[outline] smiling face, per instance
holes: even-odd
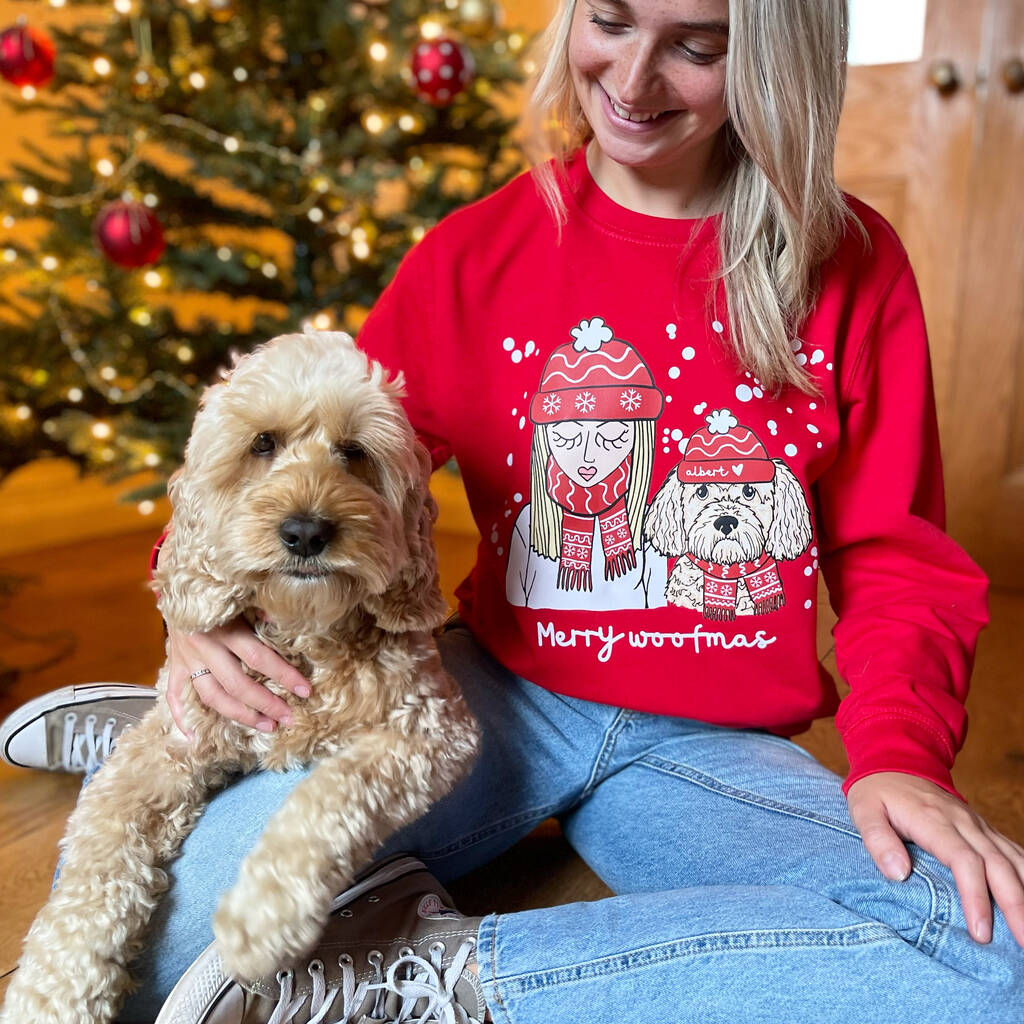
[[[670,171],[685,177],[684,169],[706,166],[727,115],[725,100],[725,61],[728,19],[728,0],[578,0],[573,18],[569,48],[570,72],[579,102],[602,154],[616,163],[635,169]]]
[[[632,449],[635,431],[633,421],[567,421],[546,424],[545,428],[548,444],[554,460],[573,481],[587,487],[597,484],[620,465]]]

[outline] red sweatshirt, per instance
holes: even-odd
[[[665,219],[629,212],[599,190],[578,153],[564,189],[570,214],[561,239],[528,174],[446,219],[411,250],[359,333],[360,347],[407,380],[409,416],[439,463],[455,455],[482,538],[474,570],[458,589],[460,613],[482,644],[507,668],[552,691],[608,704],[791,735],[835,711],[851,765],[845,788],[864,775],[890,769],[924,777],[955,793],[949,771],[966,730],[965,698],[977,635],[987,620],[985,576],[945,533],[942,476],[925,327],[913,275],[896,234],[878,214],[853,198],[849,202],[870,236],[869,248],[852,228],[823,271],[821,296],[793,349],[822,389],[818,398],[789,389],[773,400],[725,348],[724,289],[714,281],[717,222]],[[822,570],[839,620],[834,631],[838,667],[851,692],[842,702],[816,655],[816,586]]]

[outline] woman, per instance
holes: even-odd
[[[443,881],[483,864],[553,813],[579,852],[619,896],[593,903],[477,919],[459,917],[426,873],[389,861],[341,903],[310,969],[245,987],[220,978],[204,949],[215,901],[274,806],[302,774],[249,776],[217,797],[187,843],[126,1020],[147,1019],[183,972],[164,1012],[177,1021],[386,1019],[619,1020],[1013,1020],[1024,999],[1024,852],[962,804],[948,774],[965,729],[963,703],[975,639],[985,620],[985,577],[942,532],[942,499],[926,340],[912,275],[897,238],[874,211],[839,194],[832,177],[833,147],[844,85],[845,3],[835,0],[564,0],[550,28],[532,103],[537,145],[552,115],[560,130],[548,139],[556,159],[440,224],[409,255],[359,336],[362,346],[409,381],[409,415],[440,461],[455,452],[485,543],[474,571],[459,589],[460,615],[438,642],[484,729],[484,751],[472,773],[449,798],[379,852],[412,851]],[[627,339],[644,339],[643,362],[665,389],[652,480],[664,480],[692,455],[684,441],[727,410],[764,444],[763,464],[783,458],[814,515],[811,544],[778,566],[757,614],[703,617],[714,573],[702,574],[703,600],[639,608],[532,608],[509,601],[504,581],[514,499],[529,487],[530,435],[516,425],[537,378],[525,359],[510,365],[503,339],[529,336],[544,353],[564,345],[564,329],[598,313]],[[287,707],[241,673],[238,657],[300,694],[303,680],[237,624],[203,636],[170,636],[177,691],[201,668],[196,687],[212,709],[261,729],[287,721]],[[840,618],[835,631],[839,669],[852,689],[836,716],[851,763],[844,783],[786,739],[839,704],[833,683],[815,662],[815,576],[820,563]],[[722,461],[715,501],[768,502],[770,483]],[[726,506],[706,526],[726,536],[738,518]],[[426,311],[430,329],[401,344]],[[674,510],[685,537],[688,509]]]

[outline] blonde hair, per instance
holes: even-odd
[[[551,453],[544,425],[535,425],[531,452],[530,547],[545,557],[557,560],[561,554],[563,508],[547,493],[547,464]],[[634,437],[632,449],[632,461],[625,499],[627,516],[634,547],[641,548],[643,523],[653,471],[655,444],[655,420],[634,420]]]
[[[720,137],[723,165],[719,274],[724,283],[729,325],[727,340],[741,366],[755,375],[772,393],[789,384],[810,395],[819,391],[814,379],[797,361],[791,344],[817,298],[816,270],[836,249],[848,223],[860,227],[833,178],[835,139],[845,90],[847,29],[846,0],[729,0],[729,42],[726,60],[726,100],[729,117]],[[538,43],[537,66],[524,116],[525,146],[537,187],[560,228],[567,221],[567,210],[560,186],[568,155],[593,136],[571,82],[568,55],[570,32],[577,0],[560,0],[557,13]]]

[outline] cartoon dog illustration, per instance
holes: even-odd
[[[657,551],[677,559],[666,586],[666,602],[700,611],[708,620],[731,621],[738,615],[763,615],[782,608],[786,600],[776,561],[795,559],[805,551],[812,537],[809,507],[800,483],[782,459],[772,459],[755,432],[740,424],[727,408],[705,417],[707,425],[689,439],[682,460],[668,476],[649,508],[644,533]]]

